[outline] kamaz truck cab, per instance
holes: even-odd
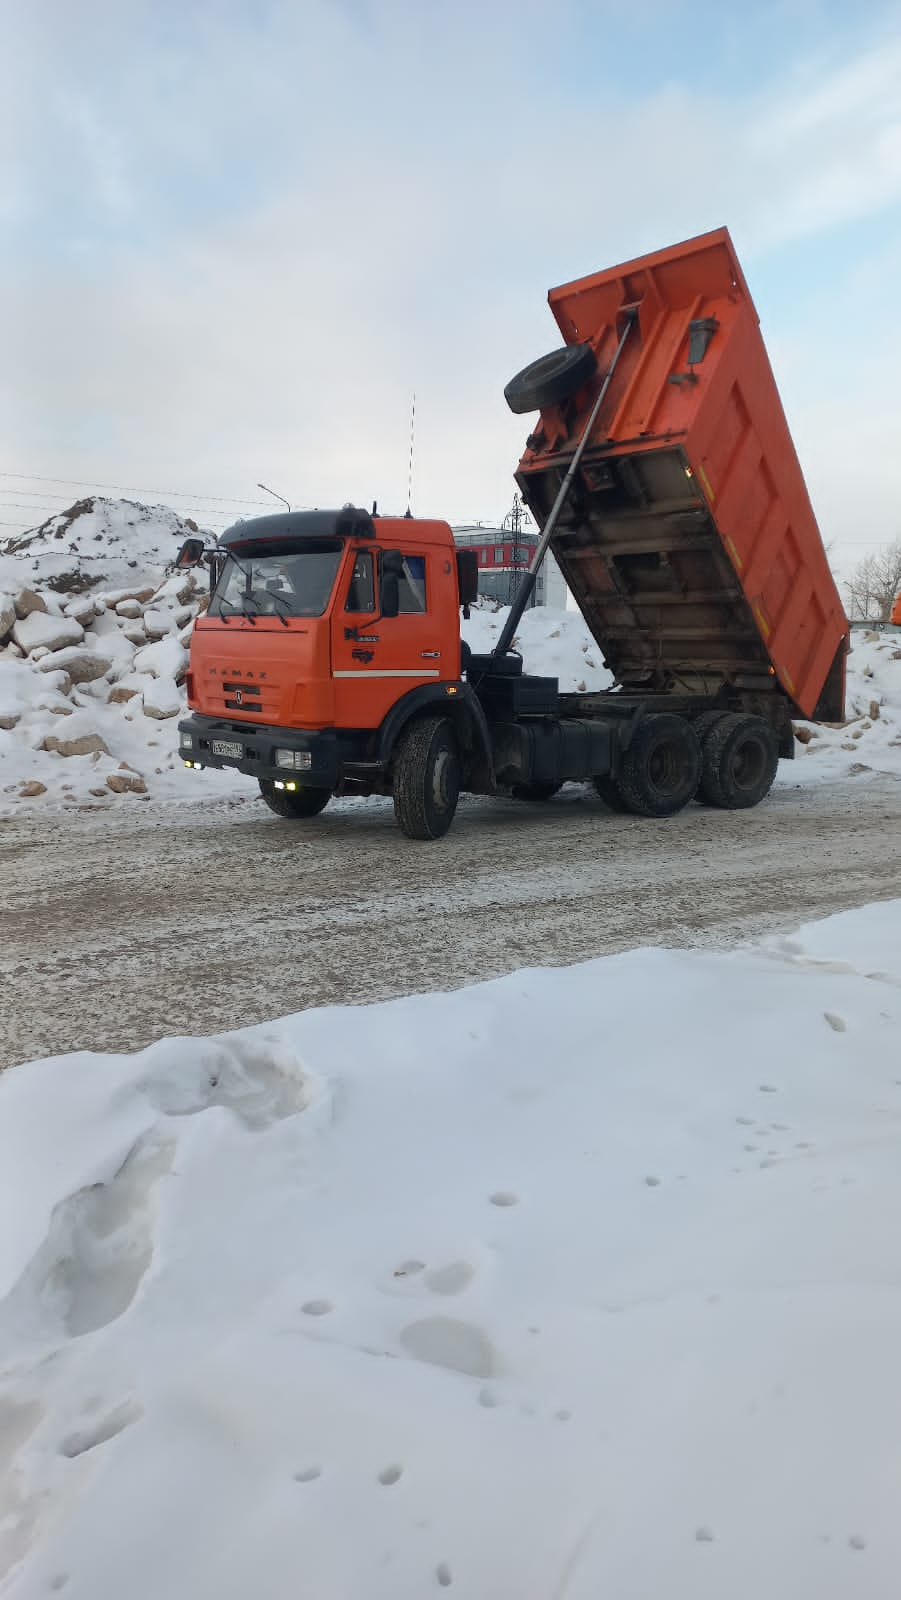
[[[226,530],[211,558],[211,599],[193,631],[187,689],[192,716],[180,724],[180,753],[189,766],[233,767],[256,778],[265,802],[282,817],[315,816],[335,793],[395,793],[401,825],[414,836],[435,837],[442,816],[455,807],[465,763],[467,781],[491,789],[488,735],[483,711],[462,673],[459,609],[476,598],[475,553],[456,550],[448,523],[407,518],[378,518],[352,507],[339,511],[298,512],[253,519]],[[396,781],[412,763],[429,769],[425,791],[413,796],[414,784]],[[202,542],[189,540],[184,558],[188,562],[203,554]]]

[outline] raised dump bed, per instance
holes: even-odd
[[[721,229],[551,290],[549,303],[571,355],[537,376],[542,413],[517,470],[517,483],[538,524],[543,527],[623,335],[622,351],[550,544],[553,554],[618,683],[628,692],[683,695],[770,694],[780,683],[798,713],[838,721],[843,713],[848,622],[828,563],[759,328],[758,317],[727,230]]]

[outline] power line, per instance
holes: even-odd
[[[171,498],[181,498],[209,504],[267,506],[268,502],[237,497],[227,497],[183,491],[161,490],[156,489],[148,490],[127,486],[22,473],[0,470],[0,478],[12,478],[85,488],[113,490],[118,493],[151,494],[167,495]],[[49,498],[64,498],[50,495]],[[25,489],[19,492],[30,492]]]
[[[72,505],[71,495],[53,494],[43,490],[39,491],[33,491],[18,486],[8,488],[0,487],[0,496],[7,496],[13,493],[26,493],[42,504],[47,501],[61,502],[65,505]],[[16,505],[26,509],[39,509],[39,506],[32,506],[23,502],[12,502],[0,499],[0,508],[4,505]],[[192,502],[193,509],[202,511],[206,510],[206,503]],[[244,502],[233,502],[235,506]],[[215,514],[222,515],[227,514],[220,512]],[[137,493],[140,491],[131,491]]]

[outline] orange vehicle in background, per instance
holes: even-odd
[[[282,514],[237,524],[211,550],[187,540],[179,561],[211,564],[211,606],[194,627],[188,685],[191,715],[179,725],[181,753],[188,767],[233,767],[256,778],[266,803],[282,817],[312,817],[336,794],[392,794],[399,826],[410,839],[436,839],[450,827],[460,791],[546,801],[567,781],[591,782],[609,806],[647,816],[669,816],[695,798],[721,807],[748,808],[767,795],[780,758],[793,756],[792,714],[842,719],[848,631],[745,282],[725,228],[553,290],[548,299],[566,344],[517,374],[504,391],[515,413],[538,412],[515,478],[543,534],[492,655],[473,655],[460,638],[459,613],[477,599],[475,552],[456,549],[447,522],[381,517],[356,509]],[[551,549],[617,681],[603,694],[560,694],[558,680],[526,674],[513,642],[546,550]]]
[[[890,620],[893,625],[901,626],[901,594],[899,594],[895,601]]]

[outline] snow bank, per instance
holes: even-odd
[[[852,631],[847,677],[846,722],[840,726],[797,722],[796,767],[781,766],[782,782],[822,780],[832,781],[848,776],[860,778],[873,773],[901,774],[901,633]]]
[[[895,1593],[901,1550],[894,1485],[901,1411],[897,1380],[901,978],[901,901],[841,916],[791,938],[732,955],[638,951],[563,971],[525,972],[473,989],[368,1007],[311,1012],[217,1039],[172,1039],[132,1057],[77,1055],[15,1068],[0,1080],[0,1568],[9,1600],[53,1593],[151,1600],[417,1599],[446,1587],[473,1600],[671,1596],[679,1600],[882,1597]]]

